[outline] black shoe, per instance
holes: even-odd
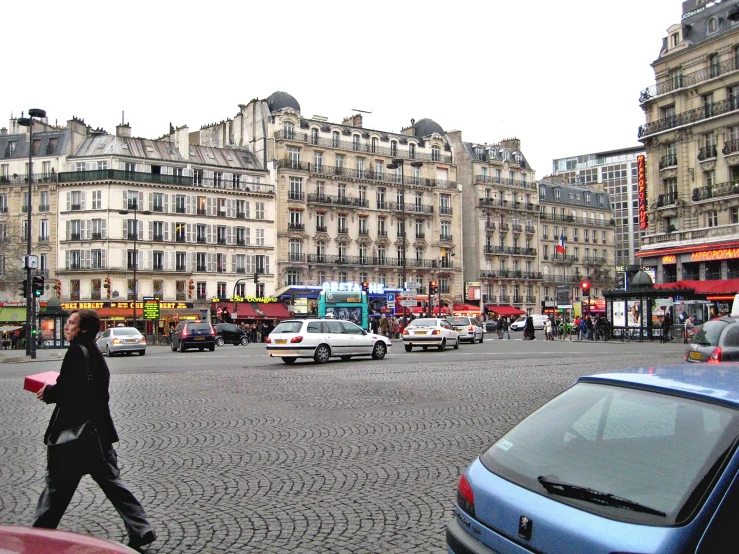
[[[149,531],[141,537],[137,538],[133,538],[129,541],[128,546],[140,552],[142,547],[149,545],[157,539],[157,534],[153,531]]]

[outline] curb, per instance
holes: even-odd
[[[32,363],[48,361],[54,361],[59,359],[63,359],[64,354],[60,353],[52,353],[48,356],[43,359],[38,358],[34,359],[29,358],[25,356],[17,356],[5,358],[0,358],[0,363],[6,364],[7,363]]]

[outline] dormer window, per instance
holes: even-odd
[[[288,121],[284,121],[283,124],[283,132],[284,138],[289,139],[293,139],[295,131],[294,130],[294,125],[292,122]]]
[[[483,149],[480,147],[475,147],[475,153],[478,159],[479,160],[483,160]]]
[[[390,147],[391,149],[391,156],[397,156],[397,145],[398,145],[397,141],[393,140],[391,143]]]
[[[714,17],[713,17],[708,20],[708,34],[710,34],[715,33],[718,29],[718,23],[716,18]]]
[[[674,48],[678,46],[680,42],[680,34],[678,33],[673,33],[670,37],[670,48]]]
[[[440,147],[436,145],[435,145],[431,147],[431,151],[432,161],[440,161]]]
[[[416,157],[416,144],[412,143],[410,143],[409,146],[409,156],[412,160],[413,159]]]

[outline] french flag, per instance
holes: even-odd
[[[563,233],[562,233],[559,239],[559,241],[556,247],[556,252],[561,254],[565,254],[566,250],[565,245],[565,237]]]

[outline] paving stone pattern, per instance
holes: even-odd
[[[369,361],[315,365],[248,367],[215,367],[172,373],[113,374],[111,385],[113,414],[122,439],[118,449],[124,477],[147,509],[160,537],[149,551],[155,553],[323,552],[327,553],[444,552],[444,526],[452,513],[458,478],[470,461],[514,424],[581,375],[610,368],[595,355],[587,353],[571,364],[556,359],[495,362],[450,362],[451,356],[434,363],[392,365]],[[0,523],[29,524],[43,483],[45,468],[43,434],[52,410],[22,388],[22,378],[0,374]],[[127,542],[118,516],[92,480],[85,477],[60,528]],[[624,354],[614,367],[646,364],[643,354]]]

